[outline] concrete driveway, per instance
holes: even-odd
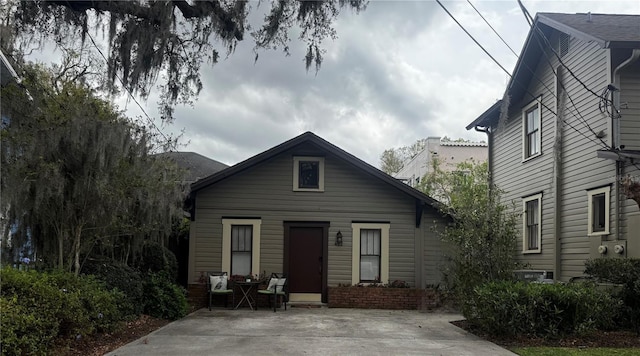
[[[243,310],[201,309],[144,337],[107,354],[115,356],[134,355],[298,355],[399,355],[404,354],[427,355],[515,355],[501,347],[470,334],[452,325],[449,321],[463,319],[459,314],[423,313],[416,311],[364,310],[354,309],[298,308],[275,312],[266,309],[257,311]]]

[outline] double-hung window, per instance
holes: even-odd
[[[523,199],[523,253],[536,253],[541,252],[541,212],[542,194],[536,194]]]
[[[524,132],[523,141],[523,159],[526,160],[541,154],[541,108],[540,106],[541,98],[540,97],[523,109],[523,134]]]
[[[231,275],[240,275],[245,276],[250,274],[255,275],[259,274],[260,268],[260,232],[261,220],[258,218],[222,218],[222,271],[227,272]]]
[[[360,229],[360,282],[380,282],[381,245],[381,229]]]
[[[588,192],[588,235],[592,236],[595,235],[604,235],[609,234],[609,215],[610,193],[610,186],[589,190]]]
[[[232,225],[231,230],[231,275],[246,275],[251,274],[252,266],[252,235],[253,225]]]
[[[388,283],[389,279],[389,240],[390,222],[352,222],[352,234],[353,238],[352,249],[352,284],[365,283]]]

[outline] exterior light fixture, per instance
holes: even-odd
[[[343,242],[343,237],[341,231],[338,231],[336,235],[336,239],[335,244],[337,246],[342,246]]]

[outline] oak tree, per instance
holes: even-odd
[[[299,29],[299,38],[306,46],[305,63],[307,70],[314,66],[318,71],[323,59],[322,41],[336,38],[337,34],[333,25],[342,8],[348,8],[358,12],[366,7],[366,0],[330,0],[316,1],[294,0],[272,0],[268,9],[262,2],[227,0],[190,1],[182,0],[162,1],[140,0],[121,1],[41,0],[26,1],[10,0],[0,7],[3,24],[14,31],[10,44],[30,45],[52,40],[61,45],[69,45],[78,41],[93,40],[91,33],[106,33],[110,52],[106,53],[108,78],[113,89],[120,82],[131,91],[146,98],[160,76],[162,119],[170,120],[176,103],[189,103],[202,89],[200,69],[203,62],[216,63],[221,53],[232,54],[238,42],[250,36],[255,44],[256,61],[260,50],[281,48],[288,55],[293,27]],[[265,11],[262,25],[254,29],[248,23],[249,14],[259,11]]]

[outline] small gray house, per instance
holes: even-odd
[[[590,258],[640,257],[640,213],[637,203],[627,197],[630,183],[640,181],[640,15],[628,15],[539,13],[536,17],[503,98],[466,127],[487,133],[489,141],[489,164],[494,184],[504,191],[504,202],[515,202],[518,210],[522,212],[521,235],[517,255],[522,262],[529,263],[531,268],[548,272],[548,277],[563,281],[583,274],[585,261]]]
[[[307,132],[193,184],[191,197],[194,201],[190,234],[189,284],[195,287],[202,273],[209,271],[225,271],[232,275],[239,275],[281,272],[289,274],[290,301],[326,302],[328,286],[401,280],[419,288],[440,281],[439,264],[442,256],[439,238],[434,229],[447,223],[447,219],[434,207],[436,203],[433,199],[397,180],[310,132]]]

